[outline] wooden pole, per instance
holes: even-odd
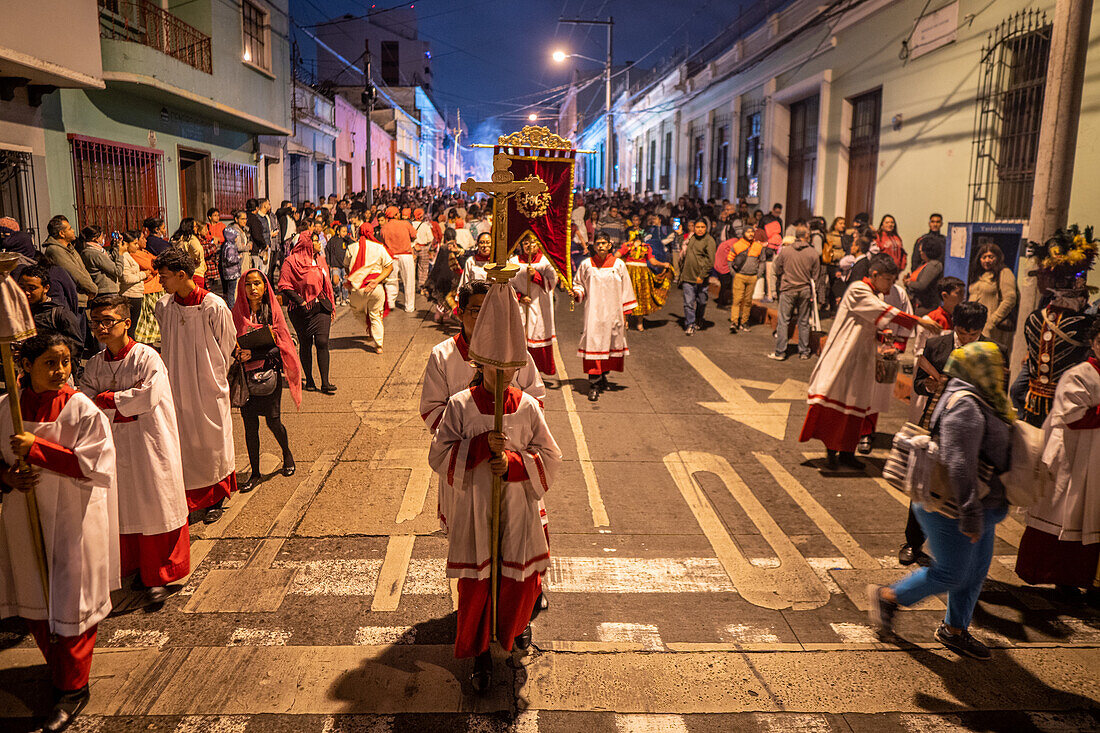
[[[32,549],[38,568],[47,610],[49,613],[49,589],[48,570],[44,540],[35,492],[33,488],[25,493]],[[0,355],[2,359],[11,418],[13,434],[23,433],[23,428],[17,382],[10,343],[0,340]],[[20,459],[16,467],[17,471],[22,472],[31,470],[24,460]]]

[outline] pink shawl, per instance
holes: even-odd
[[[279,291],[292,290],[300,295],[308,303],[320,296],[326,297],[331,305],[335,306],[335,297],[329,274],[329,267],[322,253],[315,254],[312,241],[313,232],[303,231],[283,264],[278,285]]]
[[[248,273],[256,272],[263,278],[265,287],[264,297],[271,312],[271,325],[281,356],[290,391],[296,406],[300,408],[302,397],[301,377],[302,371],[298,355],[291,338],[282,309],[274,295],[270,282],[261,270],[254,268],[242,274],[237,284],[236,300],[232,311],[232,315],[236,331],[238,337],[264,325],[254,320],[245,291],[245,280]]]

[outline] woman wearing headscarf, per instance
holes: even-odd
[[[958,509],[956,518],[928,509],[916,502],[911,507],[928,539],[934,558],[929,567],[923,567],[891,586],[869,586],[871,620],[886,632],[891,632],[898,605],[911,606],[929,596],[948,593],[947,614],[933,637],[958,654],[981,660],[990,659],[990,651],[967,631],[992,558],[996,525],[1006,517],[1008,507],[1005,491],[997,476],[1010,468],[1011,429],[1016,417],[1005,390],[1005,363],[999,348],[991,342],[976,341],[953,351],[943,372],[950,377],[931,419],[931,430],[939,446],[939,461],[943,464]],[[979,462],[991,465],[993,475],[988,482],[979,477]]]
[[[329,381],[329,347],[328,342],[335,300],[328,265],[322,253],[323,242],[319,233],[308,230],[302,232],[283,264],[278,289],[290,304],[289,317],[299,338],[299,355],[307,390],[316,390],[312,369],[312,349],[316,344],[318,369],[321,377],[321,391],[326,394],[334,394],[337,388]]]
[[[241,408],[246,444],[251,471],[249,479],[238,487],[241,493],[247,493],[256,487],[261,477],[259,463],[259,418],[263,416],[269,429],[278,442],[282,452],[283,464],[280,472],[285,476],[292,476],[297,468],[289,446],[287,431],[281,420],[282,376],[286,376],[292,398],[296,406],[300,408],[302,397],[300,360],[296,352],[280,305],[274,297],[270,283],[261,270],[255,268],[248,271],[238,282],[235,302],[232,313],[238,339],[245,334],[260,328],[270,328],[274,337],[275,346],[263,352],[238,348],[234,357],[243,364],[246,371],[275,370],[275,390],[269,396],[251,395]]]

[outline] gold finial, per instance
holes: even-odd
[[[572,142],[553,133],[546,126],[525,126],[522,131],[498,137],[498,145],[504,146],[531,147],[547,149],[572,149]]]

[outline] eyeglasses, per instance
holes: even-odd
[[[90,321],[92,328],[103,329],[109,329],[122,322],[127,319],[90,319]]]

